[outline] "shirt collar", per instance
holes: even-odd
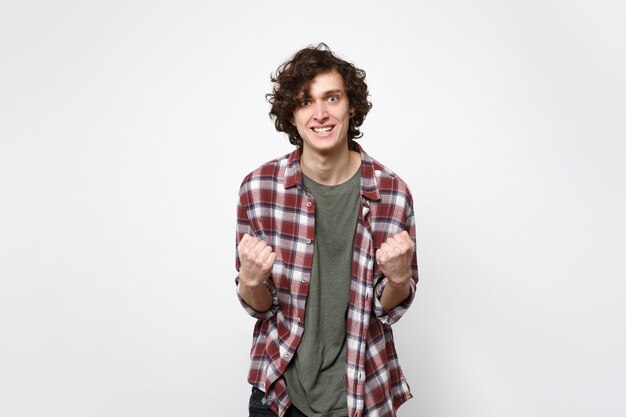
[[[373,160],[367,154],[357,143],[352,142],[354,150],[360,153],[361,157],[361,166],[360,170],[361,180],[361,195],[371,200],[375,201],[380,199],[379,189]],[[300,159],[303,151],[299,148],[290,153],[284,176],[284,186],[286,189],[295,186],[300,186],[302,183],[302,174],[300,166]]]

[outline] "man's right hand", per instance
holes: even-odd
[[[266,242],[250,235],[246,233],[242,238],[237,248],[240,262],[239,277],[239,285],[251,288],[255,288],[263,284],[268,277],[271,271],[276,258],[276,254]]]

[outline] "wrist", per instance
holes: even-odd
[[[408,281],[399,283],[390,280],[386,283],[385,288],[388,288],[393,291],[396,292],[401,293],[399,292],[405,293],[410,291],[410,282]]]
[[[252,281],[244,280],[240,279],[239,284],[240,288],[245,288],[247,291],[254,292],[267,287],[265,284],[265,280],[260,282],[256,281]]]
[[[412,278],[412,270],[406,273],[393,276],[394,277],[387,276],[387,283],[386,285],[396,289],[404,289],[410,287],[410,282]]]

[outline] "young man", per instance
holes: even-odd
[[[301,50],[279,68],[272,78],[274,89],[268,96],[277,130],[288,134],[291,143],[298,147],[293,152],[263,165],[246,176],[241,186],[237,211],[237,292],[244,309],[256,319],[248,380],[253,386],[249,406],[251,416],[361,417],[393,417],[400,405],[412,396],[399,365],[391,328],[412,303],[418,279],[412,198],[407,186],[399,177],[368,155],[353,140],[362,136],[359,129],[370,109],[364,71],[337,57],[323,44]]]

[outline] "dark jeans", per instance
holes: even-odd
[[[261,390],[253,386],[252,391],[250,398],[249,405],[249,417],[276,417],[276,413],[275,415],[264,402],[265,393]],[[292,405],[288,410],[285,415],[285,417],[306,417],[302,412]]]

